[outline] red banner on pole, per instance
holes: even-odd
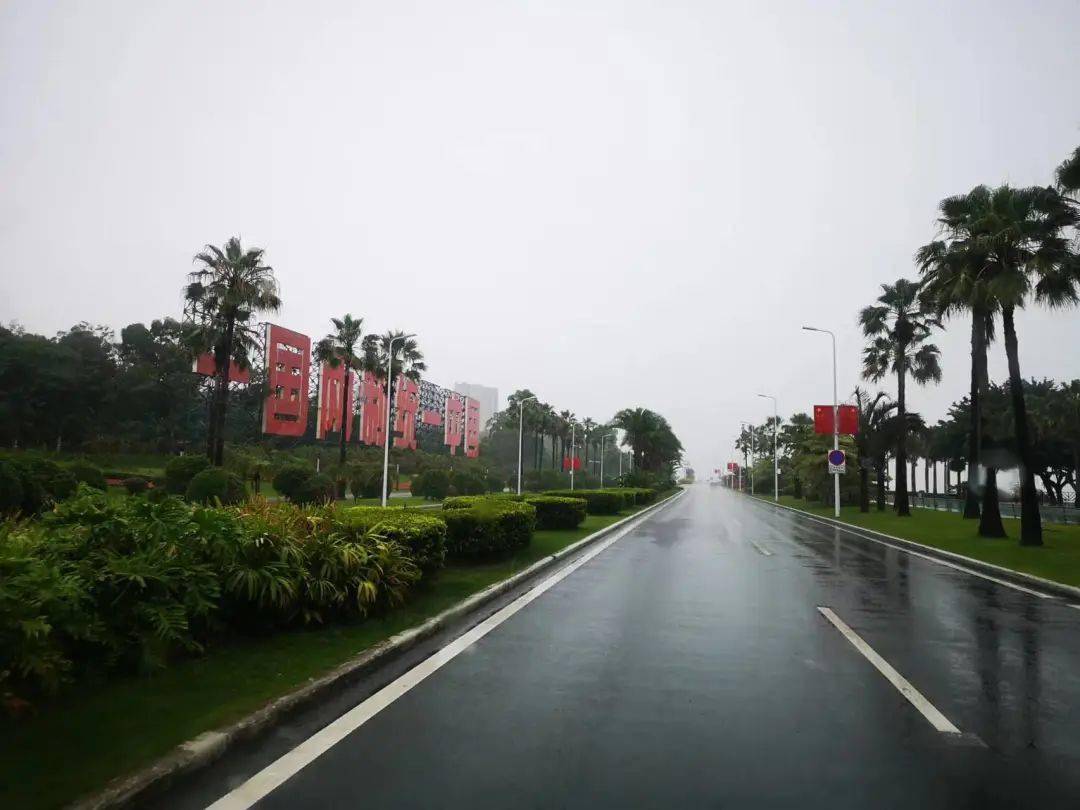
[[[853,405],[840,405],[838,408],[839,434],[846,435],[856,435],[859,431],[859,415],[858,408]],[[814,425],[815,433],[831,435],[834,431],[833,422],[833,405],[814,405]]]

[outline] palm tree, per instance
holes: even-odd
[[[1035,485],[1027,411],[1018,353],[1018,340],[1015,325],[1015,311],[1031,300],[1054,308],[1077,303],[1080,280],[1080,264],[1063,233],[1080,222],[1080,211],[1055,189],[1036,187],[1017,189],[1002,185],[990,192],[987,209],[975,224],[981,244],[993,269],[990,291],[1001,311],[1009,375],[1009,391],[1012,402],[1015,439],[1021,467],[1021,545],[1042,545],[1042,534],[1037,491]]]
[[[871,469],[880,474],[881,469],[885,467],[884,461],[879,462],[887,452],[888,445],[883,436],[884,428],[896,409],[896,404],[890,401],[886,393],[878,392],[872,399],[867,391],[856,386],[852,394],[859,412],[859,430],[854,437],[859,460],[860,484],[859,496],[861,512],[869,512],[869,478]]]
[[[389,331],[382,335],[370,334],[364,337],[362,343],[362,367],[374,377],[383,387],[389,412],[393,414],[394,400],[393,393],[398,380],[402,375],[418,383],[421,374],[426,368],[424,357],[414,337],[405,337],[404,331]],[[388,366],[392,370],[391,379],[386,378]],[[392,365],[390,350],[392,345],[393,350]]]
[[[215,382],[208,425],[207,455],[213,465],[219,466],[224,462],[224,427],[228,404],[231,365],[243,370],[249,367],[251,353],[257,345],[257,330],[253,319],[261,312],[276,312],[281,304],[278,285],[272,267],[263,264],[264,251],[259,248],[243,249],[239,238],[231,237],[222,248],[208,244],[193,260],[202,266],[190,273],[184,296],[195,317],[196,324],[189,335],[190,344],[199,354],[212,350],[215,362]]]
[[[1055,177],[1059,190],[1064,194],[1074,197],[1080,197],[1080,147],[1077,147],[1071,155],[1057,167]]]
[[[906,384],[908,376],[917,384],[940,381],[939,349],[927,341],[932,329],[939,324],[931,309],[920,298],[918,285],[906,279],[900,279],[891,285],[881,285],[882,293],[877,299],[877,304],[862,309],[859,319],[864,335],[871,340],[863,352],[863,377],[877,382],[891,372],[897,375],[897,417],[902,424],[906,424]],[[901,430],[897,433],[895,510],[899,516],[911,516],[907,488],[907,430]]]
[[[580,423],[584,437],[584,454],[583,467],[587,472],[589,468],[589,450],[590,438],[597,428],[596,422],[590,417],[584,417]]]
[[[354,320],[348,312],[341,319],[330,318],[335,329],[317,344],[314,353],[316,359],[329,365],[333,368],[344,366],[344,380],[340,426],[339,455],[339,463],[344,465],[346,458],[346,438],[350,416],[348,411],[350,378],[351,371],[362,366],[362,360],[356,353],[362,334],[363,318]]]

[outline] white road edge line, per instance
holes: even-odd
[[[773,552],[751,539],[749,541],[752,546],[760,553],[764,556],[772,556]]]
[[[878,654],[828,607],[818,606],[818,611],[840,631],[845,637],[931,724],[938,732],[958,735],[962,732],[954,725],[909,682]]]
[[[573,562],[536,585],[531,589],[360,703],[209,806],[207,810],[245,810],[266,796],[298,772],[396,700],[559,582],[604,551],[643,522],[639,519],[597,545]],[[653,512],[644,518],[658,514]]]
[[[991,576],[969,568],[911,549],[860,533],[857,526],[840,526],[835,523],[821,520],[804,512],[792,509],[799,515],[819,524],[843,531],[863,539],[871,540],[885,546],[953,569],[974,576],[1044,599],[1058,600],[1058,597],[1031,589],[1024,586]]]

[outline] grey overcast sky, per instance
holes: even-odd
[[[841,396],[858,381],[860,340],[854,318],[882,283],[913,274],[912,252],[933,236],[936,201],[980,183],[1047,184],[1053,169],[1080,141],[1079,2],[551,2],[59,2],[5,0],[0,8],[0,318],[48,334],[84,320],[113,327],[179,313],[181,285],[196,250],[234,235],[265,249],[283,290],[282,324],[320,337],[332,316],[351,311],[373,328],[418,331],[436,383],[468,380],[510,390],[528,386],[557,407],[602,420],[623,406],[646,405],[667,415],[699,471],[727,461],[739,419],[762,419],[771,409],[755,392],[776,393],[783,415],[832,399],[828,337],[798,330],[807,321],[839,331]],[[1022,370],[1028,376],[1080,377],[1080,313],[1028,311],[1019,323]],[[911,406],[935,420],[966,388],[966,327],[956,322],[939,338],[946,378],[938,388],[913,392]],[[992,352],[995,378],[1005,374],[1001,347]]]

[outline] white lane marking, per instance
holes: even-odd
[[[753,540],[749,540],[750,544],[760,553],[764,556],[772,556],[773,552]]]
[[[960,730],[954,725],[935,707],[908,681],[901,675],[828,607],[818,606],[818,611],[835,626],[860,653],[871,662],[878,671],[928,720],[938,732],[952,734],[961,734]]]
[[[561,570],[539,583],[532,589],[498,611],[372,695],[209,806],[208,810],[246,810],[407,692],[559,582],[601,553],[628,533],[638,528],[643,521],[638,520],[604,541]],[[645,519],[659,512],[651,512]]]
[[[791,511],[819,524],[843,531],[863,539],[871,540],[885,546],[953,569],[974,576],[1044,599],[1057,600],[1055,596],[1030,589],[1024,586],[991,576],[969,568],[914,550],[893,544],[875,537],[860,533],[857,526],[850,527],[824,521],[798,510],[791,509]]]

